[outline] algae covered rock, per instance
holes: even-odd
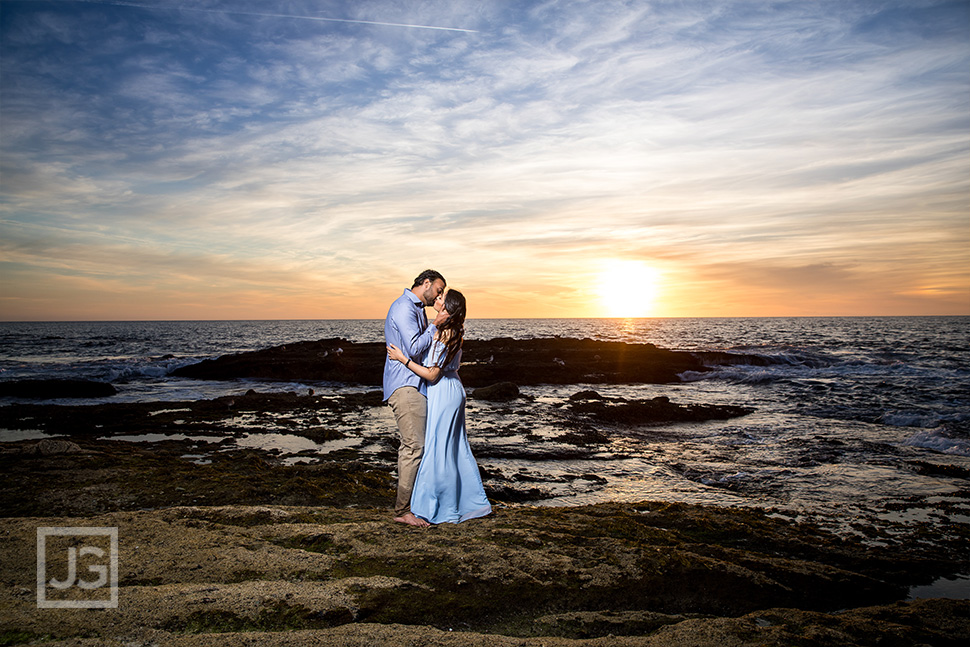
[[[479,400],[492,401],[508,401],[519,397],[520,394],[518,386],[511,382],[501,382],[492,385],[475,389],[472,393],[472,397]]]
[[[51,439],[44,439],[39,442],[25,449],[23,453],[34,455],[51,456],[59,454],[74,454],[83,453],[84,451],[78,444],[67,440]]]
[[[783,521],[754,510],[729,510],[676,503],[608,504],[570,508],[500,508],[491,516],[458,525],[445,524],[424,530],[394,523],[385,509],[287,506],[192,506],[101,514],[83,518],[44,518],[45,523],[119,528],[120,607],[95,613],[53,613],[38,608],[29,588],[13,585],[0,589],[0,622],[10,634],[82,645],[129,642],[141,634],[157,645],[327,644],[580,645],[573,640],[599,639],[596,644],[640,646],[699,645],[813,644],[806,636],[824,637],[823,645],[961,644],[970,638],[970,601],[946,600],[903,602],[906,580],[934,566],[903,550],[874,550],[808,526]],[[34,581],[37,518],[1,518],[0,579],[10,583]]]

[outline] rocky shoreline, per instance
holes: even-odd
[[[0,644],[105,645],[362,645],[367,644],[462,645],[963,645],[970,639],[970,601],[941,599],[906,601],[909,587],[968,570],[970,528],[953,523],[944,537],[871,533],[871,541],[839,535],[768,510],[727,508],[652,501],[567,507],[521,505],[549,495],[530,475],[493,469],[482,474],[496,513],[484,519],[422,531],[392,522],[395,439],[361,432],[384,408],[364,365],[381,359],[381,346],[325,340],[212,361],[196,371],[302,380],[314,354],[336,355],[324,380],[364,385],[358,392],[256,393],[200,401],[58,406],[19,404],[0,407],[0,427],[22,431],[28,438],[0,446]],[[506,382],[481,401],[505,421],[483,428],[490,457],[529,450],[537,461],[593,459],[603,451],[606,431],[747,415],[745,406],[680,404],[663,397],[638,400],[601,396],[588,385],[670,379],[671,371],[704,370],[701,360],[655,349],[555,340],[522,346],[497,340],[470,350],[470,392]],[[36,608],[36,533],[41,526],[116,527],[119,535],[119,606],[115,610]],[[536,402],[516,391],[554,366],[563,368],[562,384],[585,384],[557,402]],[[285,435],[316,447],[301,453],[241,445],[241,439]],[[598,474],[575,475],[595,486]]]
[[[391,498],[398,440],[386,429],[363,429],[362,418],[387,415],[380,391],[353,393],[258,393],[251,390],[243,395],[188,402],[116,403],[95,405],[43,405],[21,404],[0,407],[0,428],[71,440],[74,449],[63,457],[57,480],[37,480],[32,472],[38,463],[20,459],[62,453],[42,451],[56,441],[5,443],[0,450],[5,466],[0,481],[6,515],[76,514],[204,502],[218,506],[237,502],[242,481],[250,482],[248,503],[302,505],[381,505]],[[497,405],[517,422],[476,429],[476,455],[480,458],[525,457],[540,462],[595,459],[610,440],[603,425],[630,424],[642,425],[720,419],[746,415],[751,409],[722,405],[677,404],[664,397],[642,400],[607,398],[586,389],[552,406],[541,407],[521,396],[515,404],[502,397]],[[482,470],[490,500],[507,503],[541,500],[553,496],[526,473]],[[237,446],[243,438],[282,437],[305,441],[308,448],[298,453]],[[95,466],[102,497],[62,496],[86,486],[82,478]],[[177,492],[157,489],[132,496],[129,491],[157,484],[169,472],[185,482]],[[351,495],[343,488],[350,470],[355,470],[354,481],[368,485]],[[554,430],[548,434],[528,433],[532,424]],[[601,476],[587,474],[580,477],[594,484],[604,482]],[[340,468],[331,478],[323,474],[338,464]]]

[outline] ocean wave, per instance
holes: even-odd
[[[712,378],[712,374],[704,372],[694,371],[686,371],[677,375],[681,382],[688,383],[701,381],[710,379]]]
[[[831,365],[839,361],[823,353],[807,351],[802,349],[752,348],[747,347],[722,351],[718,350],[692,351],[692,355],[698,358],[707,367],[734,366],[755,366],[764,367],[778,365],[820,368]]]
[[[194,358],[190,359],[166,357],[146,360],[138,360],[127,362],[113,363],[103,367],[104,372],[103,379],[110,382],[126,382],[143,378],[161,379],[167,377],[174,371],[183,366],[194,363],[199,360]]]
[[[909,411],[885,412],[877,422],[891,426],[904,427],[934,428],[938,427],[942,421],[939,415],[930,413]]]
[[[687,371],[678,375],[682,382],[694,382],[714,379],[728,381],[733,383],[754,385],[771,383],[785,377],[772,370],[764,370],[722,369],[710,372]]]
[[[906,446],[919,447],[946,454],[964,456],[970,456],[970,440],[950,437],[941,430],[929,430],[918,432],[902,443]]]
[[[779,381],[804,379],[826,375],[828,372],[822,373],[817,369],[800,365],[783,364],[769,365],[738,364],[713,367],[711,371],[687,371],[677,375],[682,382],[696,382],[706,380],[715,380],[741,384],[753,385],[766,384]]]
[[[106,358],[68,363],[47,365],[37,363],[19,366],[15,378],[20,379],[43,379],[64,377],[108,382],[114,384],[125,384],[146,380],[153,381],[164,380],[180,367],[200,361],[198,357],[186,357],[164,356],[163,357],[127,358]]]
[[[695,382],[703,380],[720,380],[743,384],[763,384],[778,381],[845,380],[849,383],[861,382],[869,387],[877,380],[888,385],[902,385],[913,379],[930,384],[964,384],[968,379],[966,370],[914,365],[896,362],[888,364],[856,358],[848,358],[840,360],[812,358],[795,355],[775,355],[768,361],[751,361],[750,356],[739,356],[739,361],[732,363],[726,359],[727,355],[721,355],[721,364],[704,362],[712,370],[706,371],[687,371],[679,375],[682,382]]]

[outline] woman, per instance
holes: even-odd
[[[465,427],[465,391],[458,375],[466,314],[465,299],[458,290],[450,290],[435,301],[434,308],[450,315],[440,327],[423,363],[419,365],[392,344],[387,347],[389,358],[400,362],[428,383],[427,398],[427,419],[424,450],[412,493],[411,510],[413,514],[433,524],[447,522],[456,523],[490,514],[491,508],[484,491],[479,471],[468,442]]]

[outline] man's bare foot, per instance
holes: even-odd
[[[393,521],[423,528],[429,527],[431,524],[423,519],[418,518],[412,512],[408,512],[399,517],[395,517]]]

